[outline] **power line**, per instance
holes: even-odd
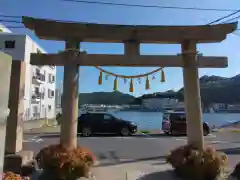
[[[20,21],[12,20],[0,19],[0,22],[11,23],[23,23]]]
[[[95,1],[77,0],[60,0],[60,1],[76,3],[93,4],[104,5],[119,6],[132,7],[149,8],[169,9],[189,10],[206,11],[237,11],[233,9],[224,9],[210,8],[206,8],[188,7],[172,6],[168,6],[150,5],[135,4],[119,3],[103,2]]]
[[[232,33],[235,35],[240,36],[240,34],[239,34],[235,32]]]
[[[210,25],[214,23],[218,22],[222,20],[232,16],[240,12],[240,9],[236,11],[227,15],[217,19],[205,25]],[[74,1],[86,3],[105,3],[103,2],[88,1],[74,0],[60,0],[63,1]],[[1,19],[0,18],[0,22],[17,23],[22,23],[21,21]],[[11,18],[22,18],[22,16],[10,15],[1,15],[0,13],[0,17]],[[54,20],[58,22],[73,23],[80,23],[75,21],[58,20]],[[240,14],[239,16],[232,18],[229,20],[227,20],[221,23],[224,23],[240,18]],[[25,28],[23,27],[10,27],[13,28]],[[115,6],[115,3],[110,3],[111,4],[114,4]],[[180,8],[178,7],[173,7],[176,8]],[[108,2],[107,4],[110,4]]]
[[[217,19],[207,24],[207,25],[211,25],[212,24],[220,21],[227,18],[232,16],[240,12],[240,9],[236,11],[227,15]]]
[[[13,26],[1,27],[0,25],[0,28],[8,28],[15,29],[19,29],[23,28],[24,29],[26,27],[22,26]]]
[[[221,23],[227,23],[231,21],[236,20],[240,18],[240,15],[237,16],[232,18]]]
[[[10,15],[6,15],[0,14],[0,17],[9,18],[21,18],[23,16]]]

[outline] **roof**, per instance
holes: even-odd
[[[24,38],[24,36],[28,39],[29,39],[33,42],[34,42],[38,49],[40,49],[42,53],[47,53],[47,51],[39,45],[36,41],[32,39],[29,35],[25,34],[12,32],[11,31],[9,32],[0,32],[0,35],[3,36],[23,36]],[[0,25],[0,30],[1,28],[1,23]]]
[[[180,43],[184,40],[192,39],[198,43],[219,42],[225,39],[227,34],[231,33],[237,29],[237,22],[233,23],[225,24],[210,25],[188,26],[164,26],[134,25],[125,25],[103,24],[82,23],[76,22],[70,22],[47,19],[40,19],[29,17],[24,16],[22,19],[24,26],[34,31],[37,36],[42,39],[51,40],[58,40],[62,41],[65,40],[72,39],[76,40],[80,42],[105,42],[120,43],[128,41],[136,41],[142,43],[172,43],[176,44]]]

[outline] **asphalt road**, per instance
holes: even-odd
[[[143,161],[161,159],[172,149],[187,142],[187,138],[183,136],[175,137],[168,136],[164,135],[138,135],[130,137],[107,136],[83,137],[79,137],[78,141],[81,146],[87,147],[90,151],[96,155],[99,162],[103,165],[122,164],[120,163]],[[237,162],[240,162],[240,133],[221,132],[223,133],[215,133],[205,137],[205,143],[208,145],[213,146],[222,151],[228,154],[230,167],[234,167]],[[25,135],[24,145],[24,149],[32,150],[36,153],[43,147],[52,144],[57,144],[59,141],[59,135]]]

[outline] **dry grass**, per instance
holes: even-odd
[[[25,129],[24,132],[25,133],[34,133],[38,134],[39,132],[39,134],[44,133],[42,134],[47,133],[60,133],[60,126],[54,126],[56,127],[52,126],[48,126],[44,127],[44,126],[42,127],[29,129]]]

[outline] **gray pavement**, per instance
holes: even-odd
[[[175,137],[168,136],[162,134],[153,136],[147,135],[138,135],[130,137],[104,136],[99,136],[84,138],[86,137],[79,137],[78,140],[80,145],[86,147],[93,153],[97,156],[98,161],[100,162],[100,166],[106,166],[116,164],[124,164],[134,162],[143,162],[147,161],[158,160],[162,161],[167,153],[172,149],[187,142],[187,138],[183,136]],[[222,133],[215,133],[204,138],[207,145],[213,146],[222,151],[228,154],[230,167],[234,167],[237,162],[240,162],[240,133],[235,133],[226,132]],[[25,135],[24,149],[32,150],[36,153],[43,147],[52,144],[57,144],[59,141],[59,135]]]

